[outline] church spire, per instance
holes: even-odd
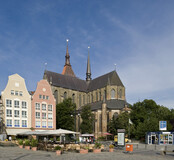
[[[68,50],[68,43],[69,39],[65,40],[67,41],[67,46],[65,60],[65,65],[70,65],[70,58]]]
[[[90,62],[89,51],[90,47],[88,47],[88,54],[87,67],[86,76],[86,80],[87,82],[91,80],[91,73]]]
[[[67,38],[66,42],[67,40],[67,46],[65,58],[65,63],[62,73],[64,75],[72,76],[75,77],[75,75],[72,69],[70,62],[70,58],[68,50],[68,41],[69,41]]]

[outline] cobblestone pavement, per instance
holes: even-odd
[[[138,147],[134,145],[134,149],[133,153],[127,153],[126,154],[125,149],[118,149],[117,147],[113,153],[108,152],[107,150],[101,153],[95,153],[81,154],[73,152],[64,152],[61,156],[57,156],[55,152],[39,151],[33,151],[29,150],[21,149],[17,147],[0,147],[0,160],[49,160],[98,160],[126,160],[173,160],[174,158],[174,153],[167,153],[167,155],[163,156],[160,154],[160,150],[164,148],[164,146],[152,146],[138,145]],[[167,149],[169,150],[174,149],[174,146],[166,146],[168,147]]]

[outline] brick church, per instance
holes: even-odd
[[[128,103],[126,102],[125,93],[125,88],[116,71],[115,70],[108,73],[100,76],[92,80],[91,74],[90,59],[88,52],[87,66],[86,75],[86,80],[84,80],[77,78],[74,72],[70,63],[70,57],[68,49],[68,41],[67,43],[66,53],[65,60],[65,64],[62,73],[57,73],[45,70],[44,74],[44,78],[50,83],[54,96],[56,100],[56,104],[63,102],[64,99],[70,97],[74,103],[76,103],[77,108],[77,112],[79,112],[81,108],[85,105],[90,105],[91,109],[95,116],[95,121],[93,126],[93,132],[96,138],[102,136],[107,132],[107,125],[110,119],[114,116],[118,116],[122,112],[131,110],[127,107]],[[80,131],[79,128],[80,124],[82,121],[80,116],[76,116],[76,131]]]

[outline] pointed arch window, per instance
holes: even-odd
[[[79,107],[81,107],[81,93],[79,96]]]
[[[91,103],[93,103],[93,94],[91,94]]]
[[[56,101],[56,104],[58,104],[58,91],[56,89],[54,92],[54,97]]]
[[[122,89],[119,89],[118,98],[122,98]]]
[[[75,103],[75,94],[72,94],[72,102]]]
[[[98,101],[98,92],[96,92],[96,101]]]
[[[113,116],[116,120],[118,117],[118,113],[116,111]]]
[[[67,92],[64,92],[64,100],[67,99]]]
[[[111,91],[111,99],[115,99],[115,90],[113,88]]]
[[[99,93],[99,101],[101,101],[101,95],[102,97],[101,92],[101,90]]]
[[[90,95],[88,95],[87,100],[88,103],[90,103]]]
[[[85,95],[83,95],[83,106],[85,103]]]

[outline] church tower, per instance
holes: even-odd
[[[69,41],[67,38],[67,46],[65,59],[65,63],[62,73],[63,75],[67,75],[71,76],[76,77],[72,69],[70,62],[70,58],[68,48],[68,41]]]
[[[88,55],[87,66],[86,77],[86,81],[89,82],[91,81],[91,72],[90,63],[89,50],[90,47],[88,47]]]

